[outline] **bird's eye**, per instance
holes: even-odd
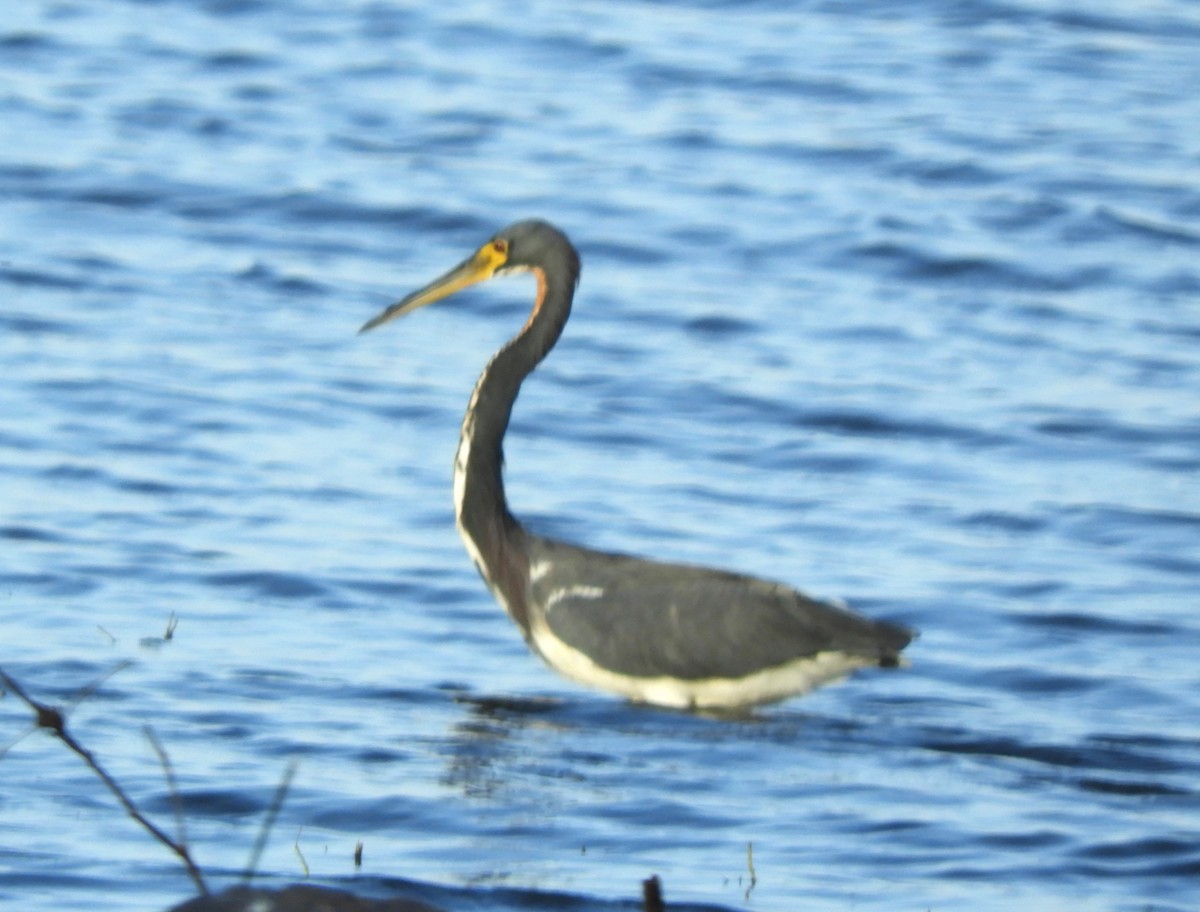
[[[495,252],[501,254],[506,254],[508,250],[508,242],[503,239],[497,239],[492,242],[492,247]]]

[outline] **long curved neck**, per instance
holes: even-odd
[[[525,532],[507,507],[502,476],[502,443],[521,384],[557,342],[569,314],[577,273],[552,271],[548,277],[543,270],[533,269],[538,282],[538,296],[532,312],[522,330],[494,355],[477,380],[463,423],[454,469],[454,486],[457,527],[483,579],[514,620],[528,633],[529,626],[525,604],[525,587],[528,577],[528,564],[521,543]]]

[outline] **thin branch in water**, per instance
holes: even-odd
[[[144,727],[145,735],[158,756],[169,791],[176,823],[177,840],[182,845],[188,845],[185,819],[182,798],[170,759],[161,743],[152,728],[148,725]]]
[[[132,660],[126,659],[119,662],[111,669],[75,692],[66,704],[66,710],[54,710],[65,718],[66,713],[72,710],[85,700],[96,693],[102,684],[113,676],[129,667],[133,664]],[[0,749],[0,760],[4,757],[8,752],[27,736],[41,727],[53,728],[53,725],[43,725],[39,717],[26,731],[16,736],[11,742]],[[10,682],[16,688],[12,691],[29,705],[33,705],[29,697],[24,694],[12,679],[5,675],[4,680]]]
[[[749,877],[749,883],[744,895],[744,900],[749,901],[750,895],[756,886],[757,880],[753,856],[753,841],[747,843],[747,861]]]
[[[300,846],[299,841],[302,830],[302,826],[298,828],[296,838],[294,842],[294,850],[299,860],[303,870],[305,879],[310,878],[310,870]]]
[[[38,728],[36,723],[12,739],[9,743],[0,748],[0,760],[2,760],[10,750],[11,750],[26,737]]]
[[[95,694],[105,682],[117,674],[129,668],[134,664],[132,659],[123,659],[106,672],[75,692],[66,705],[68,713],[81,703]]]
[[[294,760],[288,766],[277,788],[271,804],[265,817],[246,867],[243,873],[242,883],[248,886],[252,879],[274,823],[283,805],[292,780],[296,771],[297,765]]]
[[[16,681],[0,668],[0,683],[14,693],[36,713],[36,727],[47,729],[86,763],[109,789],[130,816],[157,840],[172,851],[180,858],[200,893],[207,896],[209,892],[199,869],[192,859],[186,846],[175,841],[141,813],[121,787],[99,763],[91,752],[84,747],[67,731],[65,719],[61,710],[41,703],[30,697]]]

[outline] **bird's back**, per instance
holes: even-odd
[[[810,598],[786,586],[743,575],[695,566],[663,563],[585,549],[530,536],[531,640],[549,663],[573,678],[648,701],[687,705],[738,705],[772,700],[803,691],[859,666],[894,666],[913,634],[898,625],[869,620],[845,609]],[[668,694],[669,700],[653,699],[659,691]]]

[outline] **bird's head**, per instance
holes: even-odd
[[[548,222],[533,219],[516,222],[496,233],[467,259],[432,282],[394,303],[362,326],[360,333],[368,331],[384,323],[452,295],[465,288],[498,276],[521,272],[536,272],[542,284],[549,277],[566,279],[572,289],[579,276],[579,257],[565,234]]]

